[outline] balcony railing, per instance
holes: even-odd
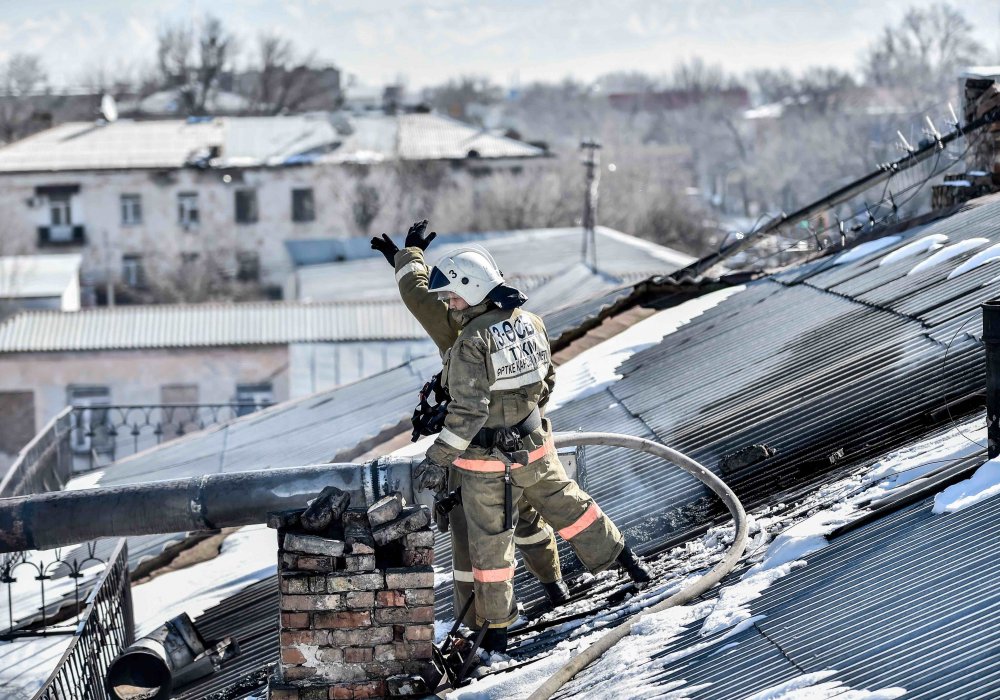
[[[110,562],[88,597],[86,609],[73,635],[71,642],[43,686],[34,696],[33,700],[106,700],[108,696],[104,687],[104,678],[112,660],[135,641],[133,610],[129,575],[127,541],[123,538],[119,542]]]
[[[86,237],[84,225],[67,225],[65,226],[44,226],[38,227],[38,246],[42,247],[57,246],[74,246],[86,244]]]
[[[74,471],[86,471],[103,467],[114,461],[187,434],[228,421],[271,405],[267,402],[257,403],[132,405],[73,407],[71,415],[69,441],[74,463]]]

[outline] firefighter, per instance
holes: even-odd
[[[513,508],[522,498],[571,545],[580,561],[594,573],[618,564],[637,582],[650,581],[649,572],[625,543],[620,532],[592,498],[567,477],[553,446],[549,421],[540,414],[552,390],[555,375],[545,328],[540,318],[520,308],[527,299],[507,284],[487,251],[470,246],[447,253],[429,273],[422,254],[435,234],[425,236],[426,220],[411,226],[404,249],[399,251],[387,236],[373,240],[371,245],[393,261],[402,298],[442,350],[442,383],[452,397],[443,428],[414,474],[417,486],[440,493],[462,487],[462,505],[451,512],[456,611],[461,610],[470,593],[475,590],[474,610],[464,622],[472,629],[488,628],[481,646],[487,651],[506,651],[507,628],[518,617],[513,594],[514,554]]]
[[[552,605],[560,605],[570,601],[570,592],[562,578],[559,555],[553,530],[530,505],[524,498],[517,502],[514,541],[528,570],[540,583]],[[435,343],[443,357],[458,338],[458,332],[449,322],[446,305],[437,300],[435,295],[427,292],[426,285],[428,273],[425,266],[423,272],[423,285],[413,285],[408,278],[406,287],[402,287],[404,275],[397,274],[401,293],[409,309]],[[463,590],[462,601],[455,610],[461,610],[473,584],[472,568],[468,561],[468,548],[463,546],[457,556],[461,560],[454,569],[457,585]],[[418,249],[422,254],[436,236],[435,232],[425,235],[427,221],[421,221],[410,227],[404,245],[408,248]],[[371,247],[381,252],[392,266],[398,248],[384,233],[381,238],[371,238]],[[468,621],[473,622],[475,617],[471,612]],[[453,513],[450,520],[454,521],[458,513]]]

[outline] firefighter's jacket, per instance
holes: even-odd
[[[511,427],[521,422],[537,407],[543,411],[554,385],[555,373],[551,360],[549,344],[544,324],[538,316],[521,309],[500,310],[488,300],[462,311],[452,311],[428,289],[429,272],[419,248],[407,247],[395,255],[396,278],[403,301],[437,345],[442,357],[442,383],[452,397],[443,429],[426,454],[431,461],[486,475],[502,476],[505,466],[487,450],[470,443],[481,428]],[[542,456],[549,445],[550,429],[546,419],[542,426],[524,438],[523,446],[532,460]]]

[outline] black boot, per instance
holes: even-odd
[[[546,593],[550,601],[553,606],[559,606],[568,603],[571,597],[567,584],[562,580],[549,583],[542,583],[542,586]]]
[[[617,561],[623,569],[635,583],[649,583],[652,579],[650,570],[641,560],[637,558],[634,552],[626,545],[622,551],[617,557]]]
[[[508,630],[505,628],[489,628],[483,638],[480,647],[483,651],[490,653],[506,653],[507,645]]]

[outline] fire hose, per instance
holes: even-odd
[[[674,463],[712,489],[726,505],[734,519],[736,530],[733,542],[723,559],[713,568],[693,583],[652,607],[643,611],[611,630],[586,649],[574,657],[549,678],[529,696],[529,700],[546,700],[556,693],[578,673],[605,653],[630,633],[635,623],[643,616],[658,613],[691,600],[714,586],[733,569],[744,551],[748,537],[748,523],[745,511],[735,494],[724,482],[702,465],[676,450],[643,438],[610,433],[557,433],[554,437],[556,446],[602,445],[621,447],[649,453]]]

